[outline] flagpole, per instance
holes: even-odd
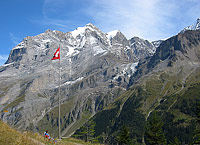
[[[61,139],[60,132],[60,87],[61,75],[60,76],[61,71],[60,66],[61,68],[61,61],[60,63],[61,55],[61,49],[60,49],[60,53],[59,66],[59,94],[58,98],[59,104],[59,139]],[[60,44],[59,47],[60,48]]]
[[[59,81],[58,96],[58,138],[61,139],[61,136],[60,131],[61,133],[60,128],[60,98],[61,94],[60,96],[60,90],[61,76],[61,55],[60,44],[59,47],[54,54],[53,58],[50,60],[55,60],[59,59]]]

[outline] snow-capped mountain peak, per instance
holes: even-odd
[[[106,33],[106,35],[109,40],[116,36],[118,32],[121,32],[119,30],[116,30]]]
[[[95,31],[99,32],[100,30],[95,26],[91,23],[86,24],[84,27],[80,27],[76,28],[74,31],[71,31],[72,36],[75,38],[79,35],[84,35],[87,29],[88,30],[89,29],[91,31]]]
[[[71,32],[72,35],[75,39],[80,33],[80,35],[84,33],[85,33],[85,31],[86,27],[78,27],[78,28]]]
[[[200,18],[198,18],[196,23],[195,28],[199,30],[200,28]]]
[[[184,28],[181,32],[182,33],[188,30],[200,30],[200,18],[197,18],[196,22],[193,24]]]
[[[86,23],[86,27],[91,27],[91,28],[95,27],[92,23],[88,23],[87,25]]]

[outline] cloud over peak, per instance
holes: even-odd
[[[73,2],[62,0],[55,1],[51,0],[45,0],[43,8],[43,15],[45,22],[49,25],[54,25],[62,30],[69,31],[76,28],[76,27],[84,25],[90,22],[95,24],[98,27],[105,32],[108,32],[117,29],[121,30],[129,39],[134,36],[138,36],[145,39],[153,40],[162,39],[174,35],[186,26],[192,23],[198,17],[198,13],[200,5],[199,0],[185,0],[181,2],[181,4],[179,0],[139,0],[84,0],[86,1],[78,0]]]

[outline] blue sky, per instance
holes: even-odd
[[[185,27],[194,23],[199,16],[200,18],[200,4],[199,0],[127,0],[0,0],[0,16],[1,20],[0,27],[1,28],[0,35],[1,44],[0,47],[0,66],[6,61],[11,49],[20,42],[27,36],[34,36],[39,34],[48,29],[57,30],[68,32],[73,30],[88,23],[92,23],[102,30],[104,32],[108,32],[114,30],[120,30],[128,39],[134,36],[138,36],[144,39],[151,40],[149,41],[167,38],[176,34]]]

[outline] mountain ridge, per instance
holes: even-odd
[[[135,67],[139,58],[134,53],[129,41],[120,31],[117,31],[116,35],[113,35],[112,40],[107,38],[107,34],[102,32],[102,31],[92,24],[89,24],[84,27],[80,27],[73,31],[65,33],[60,31],[56,31],[48,30],[38,35],[25,37],[23,41],[13,48],[5,65],[0,67],[1,86],[0,89],[0,110],[8,110],[7,114],[2,111],[1,116],[2,120],[22,130],[30,130],[44,132],[42,131],[51,128],[53,136],[57,136],[57,132],[58,114],[56,113],[58,108],[58,79],[57,70],[59,69],[56,61],[51,61],[54,52],[60,45],[61,51],[61,101],[62,111],[61,122],[62,134],[70,134],[79,127],[87,120],[85,117],[90,117],[113,101],[115,97],[119,95],[126,90],[131,73],[135,71]]]

